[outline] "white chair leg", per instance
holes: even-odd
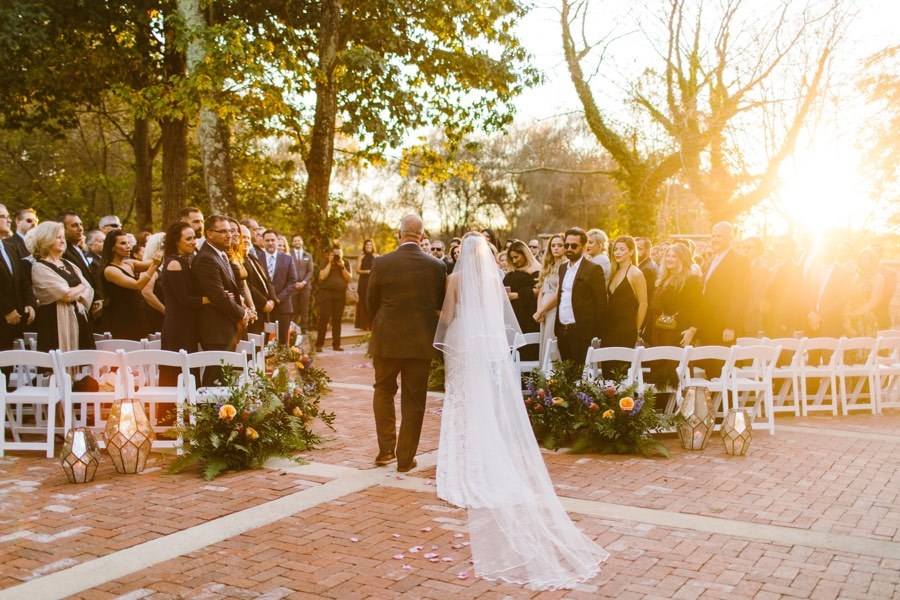
[[[53,458],[55,454],[54,449],[55,433],[56,403],[47,403],[47,445],[46,458]]]

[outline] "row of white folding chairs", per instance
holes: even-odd
[[[167,429],[157,424],[156,408],[159,403],[180,404],[186,400],[195,404],[207,391],[210,398],[224,393],[214,389],[200,389],[191,371],[227,364],[235,368],[240,376],[246,377],[251,365],[246,353],[221,351],[192,353],[155,350],[116,351],[84,350],[45,353],[25,350],[0,351],[0,366],[20,370],[29,369],[39,374],[33,379],[19,378],[12,392],[7,392],[5,375],[0,375],[0,457],[6,449],[27,450],[46,450],[48,458],[54,456],[54,434],[64,432],[74,426],[88,426],[88,406],[93,408],[90,427],[100,429],[105,425],[102,408],[113,403],[118,398],[131,396],[148,406],[151,420],[158,430]],[[89,375],[99,382],[108,373],[116,373],[113,377],[115,391],[81,391],[73,388],[73,375]],[[171,367],[179,372],[176,386],[159,386],[158,376],[160,367]],[[46,442],[21,442],[21,434],[46,434]],[[178,446],[178,440],[156,440],[155,447]],[[56,406],[62,406],[63,428],[56,425]],[[5,441],[8,420],[12,442]],[[24,406],[34,406],[33,412],[29,413],[19,410]],[[32,415],[34,424],[26,425],[23,418]]]

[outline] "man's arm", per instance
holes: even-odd
[[[288,256],[284,255],[287,259],[286,263],[288,268],[285,285],[278,294],[278,298],[279,302],[283,302],[291,297],[295,291],[295,284],[297,279],[296,275],[296,271],[293,258]]]
[[[199,255],[193,262],[191,271],[197,287],[201,291],[200,295],[208,298],[211,305],[224,314],[236,324],[244,318],[245,310],[226,292],[220,268],[213,259]]]
[[[375,258],[371,272],[367,289],[367,296],[364,300],[369,312],[373,320],[380,306],[380,295],[378,271],[379,259]]]

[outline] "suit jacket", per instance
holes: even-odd
[[[763,322],[766,335],[771,338],[784,337],[792,337],[795,331],[807,329],[805,303],[806,287],[801,266],[791,260],[775,269],[768,287],[763,290],[765,309],[763,313]],[[756,335],[752,330],[747,332]]]
[[[14,264],[14,275],[17,279],[15,290],[17,304],[23,308],[27,306],[35,307],[36,303],[33,292],[33,285],[31,279],[31,269],[30,254],[27,250],[23,239],[15,233],[11,236],[3,240],[9,258]],[[3,314],[10,312],[10,308]]]
[[[579,336],[590,339],[596,337],[601,337],[606,316],[608,297],[605,277],[603,267],[591,260],[584,254],[575,277],[572,292],[572,305],[575,318],[576,331]],[[570,264],[566,261],[559,266],[559,286],[557,292],[557,306],[555,326],[555,331],[558,336],[562,330],[560,326],[559,313],[562,291],[562,283]]]
[[[725,329],[733,329],[736,337],[742,335],[750,284],[751,269],[749,261],[732,247],[705,280],[698,319],[698,332],[701,342],[708,345],[723,345],[722,334]]]
[[[260,264],[265,265],[265,249],[252,245],[251,251],[256,257]]]
[[[446,284],[446,268],[442,261],[423,252],[417,244],[407,243],[394,251],[376,258],[369,279],[366,302],[374,323],[368,352],[373,355],[388,358],[427,358],[432,356],[434,337],[438,322],[438,316],[443,304]]]
[[[274,288],[265,269],[259,263],[254,252],[250,252],[245,259],[244,266],[248,274],[247,282],[255,308],[259,314],[260,318],[264,317],[262,310],[265,304],[270,300],[274,302],[277,298]]]
[[[296,272],[293,259],[289,256],[276,250],[275,255],[275,273],[272,279],[272,283],[278,301],[273,311],[273,314],[293,314],[293,307],[291,298],[295,291],[295,284],[297,280]],[[267,252],[264,260],[268,261],[269,254]],[[264,268],[267,269],[267,263],[263,263]]]
[[[23,329],[25,322],[25,306],[35,307],[35,299],[33,293],[33,288],[30,284],[30,272],[27,286],[23,275],[27,262],[18,259],[16,254],[4,240],[4,244],[10,264],[9,266],[0,256],[0,349],[10,348],[13,341]],[[18,325],[9,325],[3,317],[14,310],[18,311],[22,318]]]
[[[828,264],[821,272],[812,285],[807,286],[810,295],[808,302],[808,313],[817,312],[821,320],[818,330],[812,330],[807,321],[806,327],[810,332],[810,337],[817,336],[840,338],[844,332],[843,323],[850,295],[848,288],[853,276],[851,271],[839,263],[835,263],[823,291],[822,287],[824,278],[828,272]]]
[[[84,278],[96,292],[100,281],[99,277],[100,265],[89,264],[81,250],[71,244],[67,244],[63,257],[78,268]],[[95,292],[95,298],[99,297]]]
[[[299,258],[295,255],[296,250],[292,248],[290,255],[293,260],[296,273],[297,282],[305,282],[306,286],[303,290],[309,290],[312,277],[316,269],[311,254],[305,250],[302,250]],[[302,290],[296,290],[298,293]]]
[[[890,304],[895,294],[897,285],[897,275],[895,270],[886,266],[882,266],[880,272],[884,279],[884,284],[882,294],[875,309],[876,317],[879,329],[890,329],[892,323],[890,311]]]
[[[209,244],[204,244],[192,261],[191,274],[199,295],[208,297],[210,303],[200,307],[199,335],[201,344],[213,344],[231,346],[236,342],[237,332],[237,324],[244,318],[244,309],[240,303],[242,296],[230,264],[226,265],[221,259],[217,251]],[[227,294],[232,293],[234,299]]]

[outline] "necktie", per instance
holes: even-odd
[[[1,241],[0,244],[0,255],[1,253],[6,264],[9,269],[10,273],[13,273],[13,267],[5,246]]]
[[[276,258],[274,254],[268,254],[268,271],[270,279],[274,279],[275,275],[275,258]]]

